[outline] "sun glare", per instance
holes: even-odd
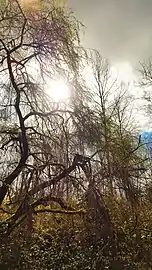
[[[40,1],[38,0],[20,0],[20,2],[21,6],[27,10],[28,9],[29,10],[33,9],[37,9],[39,7]]]
[[[70,91],[69,87],[67,83],[61,80],[54,80],[56,81],[52,81],[47,84],[46,91],[49,96],[56,102],[65,101],[70,97]]]

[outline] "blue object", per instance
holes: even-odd
[[[140,136],[141,140],[142,143],[146,145],[145,146],[147,149],[150,155],[151,160],[152,158],[152,131],[146,131],[142,132]]]

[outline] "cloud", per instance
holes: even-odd
[[[83,42],[86,47],[90,47],[98,49],[104,57],[106,57],[112,61],[129,61],[133,64],[146,58],[152,55],[152,18],[151,14],[152,6],[152,0],[83,0],[68,0],[69,4],[73,9],[77,18],[84,23],[87,27],[85,37],[83,37]]]

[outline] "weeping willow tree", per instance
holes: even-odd
[[[129,169],[134,170],[137,162],[134,148],[130,134],[123,117],[127,107],[122,101],[122,94],[115,98],[110,98],[118,87],[116,80],[110,78],[110,68],[107,61],[104,61],[97,52],[87,60],[91,65],[91,84],[87,83],[81,72],[85,66],[86,52],[80,47],[79,36],[80,26],[68,9],[58,5],[52,1],[33,1],[33,6],[21,1],[3,1],[0,10],[0,80],[1,89],[0,112],[1,117],[0,128],[0,198],[1,210],[10,212],[9,225],[9,233],[28,216],[39,212],[38,206],[46,207],[55,204],[57,209],[43,209],[54,212],[78,213],[80,209],[71,208],[65,200],[70,198],[76,198],[80,206],[80,199],[87,198],[89,208],[94,205],[105,211],[104,203],[98,195],[108,189],[113,196],[117,187],[128,199],[132,198],[133,186]],[[57,74],[67,78],[71,84],[72,93],[69,105],[53,103],[45,91],[47,81],[54,78]],[[7,210],[4,204],[7,200]],[[107,221],[109,224],[109,216],[107,215]],[[142,171],[140,166],[137,171]]]
[[[41,204],[48,204],[53,201],[57,203],[60,207],[67,210],[67,206],[60,198],[55,196],[57,189],[61,180],[67,179],[68,175],[76,170],[77,166],[84,162],[79,156],[71,156],[71,160],[65,160],[64,149],[64,141],[67,137],[66,132],[66,128],[65,113],[67,118],[71,117],[71,111],[62,106],[51,101],[44,91],[46,80],[52,79],[57,74],[63,75],[68,77],[72,80],[77,78],[79,70],[79,62],[82,56],[82,51],[79,42],[79,24],[68,10],[62,6],[57,5],[54,1],[34,1],[28,5],[29,1],[11,1],[3,1],[0,10],[0,72],[1,96],[0,107],[1,111],[0,134],[0,149],[1,153],[0,162],[0,204],[7,200],[9,205],[10,209],[17,209],[12,214],[9,220],[12,228],[21,218],[25,218],[27,214],[32,211],[36,211],[35,208]],[[15,203],[16,207],[12,208]]]

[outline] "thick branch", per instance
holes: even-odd
[[[15,81],[14,75],[12,70],[11,63],[10,54],[8,50],[7,53],[7,62],[10,79],[13,87],[16,92],[16,99],[15,106],[16,112],[18,116],[20,125],[21,133],[21,147],[20,145],[21,151],[21,157],[19,162],[17,166],[13,172],[5,179],[4,184],[0,189],[0,205],[1,205],[3,201],[8,190],[8,186],[13,182],[20,173],[23,167],[24,166],[28,156],[28,143],[26,135],[26,129],[24,123],[24,119],[21,112],[20,107],[20,91]]]
[[[73,161],[72,165],[67,168],[66,168],[58,175],[47,181],[42,183],[35,187],[31,190],[29,191],[28,195],[31,196],[32,196],[38,192],[53,184],[55,184],[68,175],[73,171],[75,170],[77,166],[80,166],[84,171],[84,165],[90,161],[90,158],[87,158],[82,156],[78,154],[76,154],[73,160]]]
[[[31,196],[40,191],[44,189],[52,184],[55,184],[65,177],[70,173],[76,169],[77,164],[72,164],[72,165],[68,167],[69,168],[63,170],[63,172],[51,179],[43,183],[42,183],[35,187],[33,189],[29,191],[29,196]]]
[[[46,213],[46,212],[48,213],[59,214],[57,213],[62,214],[85,214],[85,211],[81,209],[80,210],[70,211],[61,210],[53,209],[42,209],[38,210],[34,210],[35,215],[36,214],[41,213]]]

